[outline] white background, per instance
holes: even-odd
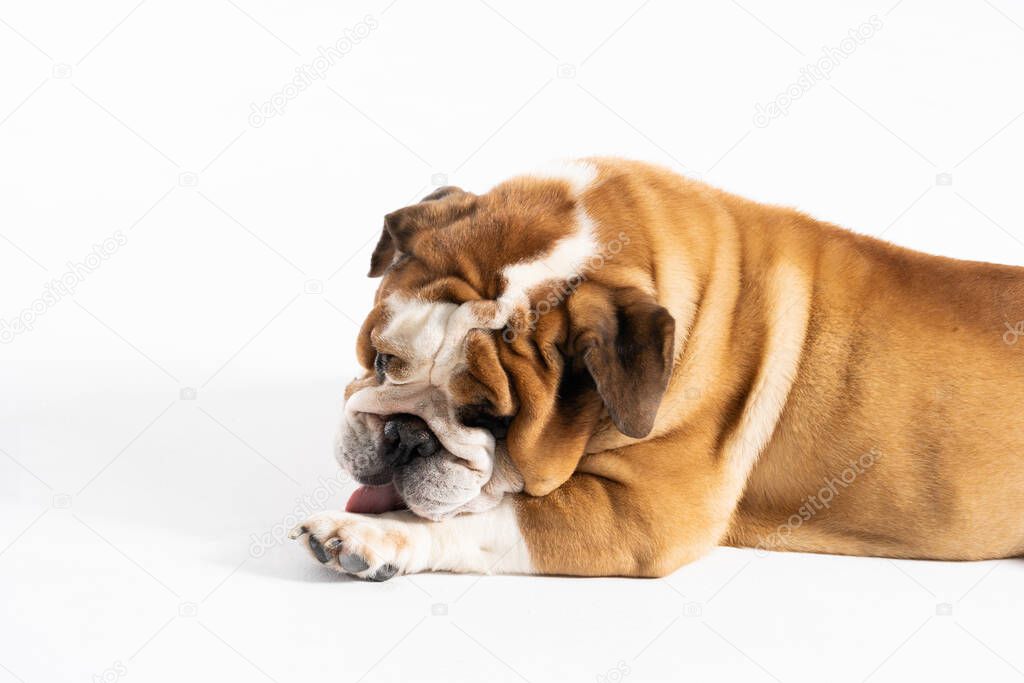
[[[32,325],[0,346],[0,681],[361,680],[639,681],[669,679],[801,680],[1020,679],[1024,665],[1020,628],[1024,573],[1020,561],[954,564],[720,550],[664,580],[419,576],[366,585],[329,574],[295,544],[274,540],[303,496],[323,493],[338,508],[352,486],[338,479],[330,449],[342,386],[355,373],[354,338],[376,284],[364,277],[383,215],[447,181],[479,192],[512,172],[564,157],[609,153],[655,161],[758,200],[794,205],[825,219],[911,247],[963,258],[1023,264],[1024,8],[1017,0],[844,2],[515,2],[504,0],[269,3],[257,0],[128,0],[102,3],[2,2],[0,11],[0,317],[11,322],[106,238],[121,234],[127,242],[77,282],[74,293],[40,305]],[[873,14],[883,27],[839,61],[830,78],[801,89],[785,115],[757,127],[754,107],[771,101]],[[364,34],[326,73],[256,128],[250,124],[251,105],[269,100],[325,47],[357,31]]]

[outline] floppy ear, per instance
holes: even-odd
[[[641,438],[647,436],[653,428],[656,415],[673,370],[675,321],[666,309],[658,304],[652,296],[636,288],[624,288],[612,291],[596,285],[584,285],[568,299],[574,332],[571,342],[571,349],[575,362],[582,364],[590,374],[613,423],[626,437]]]
[[[470,195],[456,186],[444,186],[422,198],[419,203],[402,208],[385,216],[382,233],[371,257],[371,266],[368,277],[379,277],[383,275],[394,260],[396,253],[407,253],[409,244],[416,230],[430,212],[430,202],[436,202],[452,195]]]
[[[507,440],[508,453],[524,478],[525,492],[531,495],[545,495],[562,484],[573,474],[604,411],[608,412],[615,426],[627,436],[641,438],[649,434],[672,371],[675,323],[670,314],[647,294],[632,288],[612,290],[592,282],[584,282],[567,298],[565,308],[556,308],[536,319],[531,333],[507,330],[505,342],[499,346],[499,354],[520,405],[508,431]]]

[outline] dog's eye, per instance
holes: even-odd
[[[393,356],[391,354],[381,353],[377,353],[374,363],[374,368],[378,381],[382,382],[384,381],[388,365]]]

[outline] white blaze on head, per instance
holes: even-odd
[[[509,311],[502,324],[506,323],[512,312],[518,307],[529,307],[529,292],[551,281],[568,281],[580,275],[588,262],[598,251],[594,223],[582,204],[581,197],[596,180],[597,171],[593,164],[580,161],[554,163],[526,175],[532,178],[561,181],[567,183],[573,196],[577,201],[575,232],[557,241],[547,253],[534,259],[505,266],[502,273],[507,286],[499,298],[499,308]]]
[[[380,334],[398,353],[409,369],[409,374],[400,383],[426,382],[431,384],[436,356],[445,344],[447,324],[459,306],[452,303],[423,301],[398,295],[391,295],[386,302],[387,322]]]
[[[499,299],[499,305],[503,308],[514,309],[521,306],[529,306],[529,293],[540,286],[553,281],[569,281],[581,275],[589,259],[598,251],[593,222],[583,207],[578,207],[576,211],[576,232],[558,241],[547,254],[536,259],[507,266],[501,271],[506,282],[506,287]]]

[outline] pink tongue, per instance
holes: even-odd
[[[393,483],[381,486],[361,486],[353,492],[346,504],[345,510],[349,512],[358,513],[377,514],[406,507]]]

